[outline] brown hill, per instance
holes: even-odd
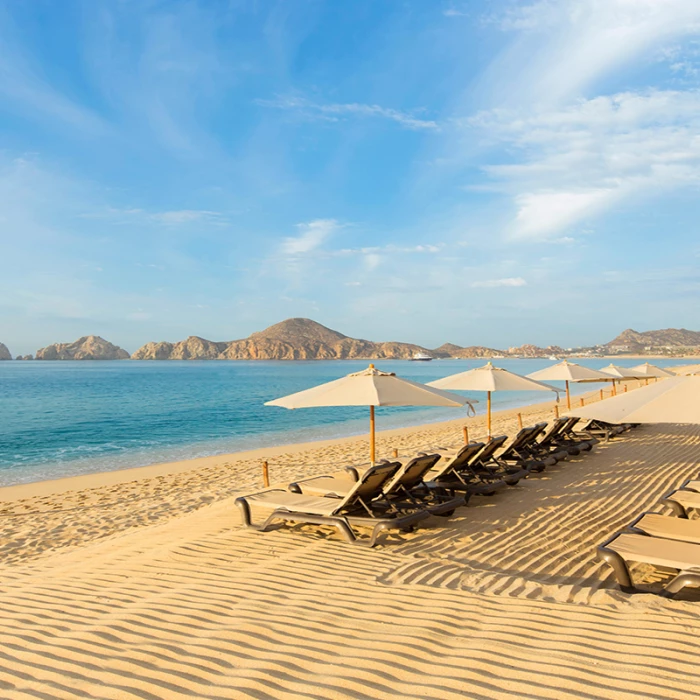
[[[38,350],[35,356],[35,360],[114,360],[129,359],[128,352],[98,336],[84,336],[73,343],[57,343]]]
[[[0,343],[0,361],[5,360],[11,360],[12,358],[10,353],[7,347],[2,343]]]
[[[195,337],[176,343],[148,343],[134,353],[131,359],[225,359],[304,360],[327,359],[408,359],[418,352],[431,353],[425,348],[413,344],[394,342],[375,343],[367,340],[351,338],[309,319],[293,318],[274,325],[262,331],[254,333],[245,339],[226,342],[214,342]]]
[[[656,348],[660,349],[673,348],[692,348],[700,346],[700,332],[683,329],[668,329],[640,332],[628,328],[605,346],[612,350],[623,350],[629,352],[640,352],[647,348]]]

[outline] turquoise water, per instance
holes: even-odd
[[[290,411],[263,405],[265,401],[328,381],[368,366],[366,361],[265,362],[226,361],[104,362],[0,362],[0,486],[138,466],[309,440],[361,434],[367,432],[367,408],[321,408]],[[484,364],[483,360],[447,360],[422,363],[403,361],[377,361],[377,367],[423,383]],[[465,413],[464,409],[426,408],[378,408],[377,413],[378,429],[389,428],[457,418]],[[540,392],[494,393],[494,410],[549,400],[549,394]],[[500,360],[499,365],[524,375],[551,364],[549,360]],[[609,359],[580,362],[597,368],[609,363]],[[484,394],[466,394],[481,401],[477,412],[485,411]],[[592,384],[572,388],[574,392],[591,391]],[[688,361],[657,361],[661,367]],[[631,366],[639,362],[626,360],[617,363]]]

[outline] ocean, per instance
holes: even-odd
[[[263,405],[265,401],[320,384],[367,367],[368,361],[184,361],[30,362],[0,361],[0,486],[134,467],[297,442],[363,434],[367,432],[367,409],[354,407],[289,410]],[[422,383],[485,364],[483,360],[441,360],[432,362],[374,361],[378,368]],[[378,430],[457,418],[466,413],[463,408],[377,408]],[[494,411],[551,399],[546,392],[493,393]],[[553,363],[548,360],[503,360],[496,364],[524,375]],[[485,394],[466,394],[479,401],[477,413],[485,412]],[[583,393],[602,385],[572,385],[572,393]],[[610,360],[580,360],[580,364],[600,368]],[[688,363],[681,360],[657,360],[659,366]],[[628,366],[639,364],[639,360],[619,360],[617,364]]]

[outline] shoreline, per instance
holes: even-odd
[[[360,444],[368,442],[368,436],[364,434],[278,445],[209,456],[146,465],[37,481],[0,487],[0,502],[9,502],[31,498],[51,496],[76,491],[121,485],[143,479],[149,479],[207,469],[231,462],[272,461],[277,457],[298,455],[307,451],[321,452],[329,448],[341,446],[356,450]],[[394,438],[406,438],[414,433],[423,432],[443,433],[454,429],[456,442],[463,426],[477,430],[485,425],[486,415],[481,413],[474,416],[463,416],[445,421],[438,421],[376,431],[378,444]],[[527,415],[541,413],[547,410],[552,411],[557,402],[552,400],[513,407],[492,412],[493,424],[514,419],[520,412],[525,420]]]

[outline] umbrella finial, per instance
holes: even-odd
[[[370,369],[374,369],[375,367],[374,363],[370,363],[369,366]]]

